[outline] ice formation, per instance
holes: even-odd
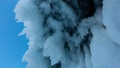
[[[23,60],[28,62],[27,67],[28,68],[120,68],[120,42],[119,38],[120,32],[120,5],[120,0],[20,0],[17,4],[14,10],[16,14],[16,18],[19,22],[23,22],[25,27],[21,33],[19,34],[21,35],[25,34],[28,39],[29,39],[28,48],[23,58]]]

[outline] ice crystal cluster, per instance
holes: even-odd
[[[24,35],[24,33],[29,40],[28,47],[28,49],[23,58],[23,60],[28,62],[27,67],[28,68],[120,68],[120,0],[19,0],[14,10],[16,14],[16,18],[19,22],[23,22],[24,24],[24,28],[20,35]]]

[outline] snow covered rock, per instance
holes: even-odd
[[[28,68],[120,68],[119,62],[120,64],[120,42],[119,37],[120,31],[119,33],[120,27],[119,20],[120,16],[119,12],[120,10],[119,6],[120,2],[119,0],[20,0],[17,4],[14,10],[16,14],[16,18],[19,22],[23,22],[25,27],[21,33],[19,34],[21,35],[25,34],[29,41],[28,45],[29,45],[28,49],[25,54],[23,58],[23,60],[28,62],[27,67]]]

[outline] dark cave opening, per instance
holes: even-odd
[[[77,0],[78,2],[79,9],[81,9],[81,15],[82,13],[81,17],[84,18],[90,17],[94,15],[95,11],[95,5],[93,0]]]
[[[87,18],[93,16],[95,12],[98,7],[102,7],[102,4],[103,0],[62,0],[69,5],[73,10],[77,16],[78,17],[83,18]]]

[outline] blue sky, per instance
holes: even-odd
[[[25,40],[27,39],[23,36],[19,37],[18,34],[22,31],[23,27],[23,24],[21,23],[16,23],[16,20],[14,19],[15,15],[13,11],[14,8],[18,0],[0,0],[0,68],[25,68],[26,64],[26,63],[21,62],[23,56],[25,51],[27,50],[27,44],[28,40]]]

